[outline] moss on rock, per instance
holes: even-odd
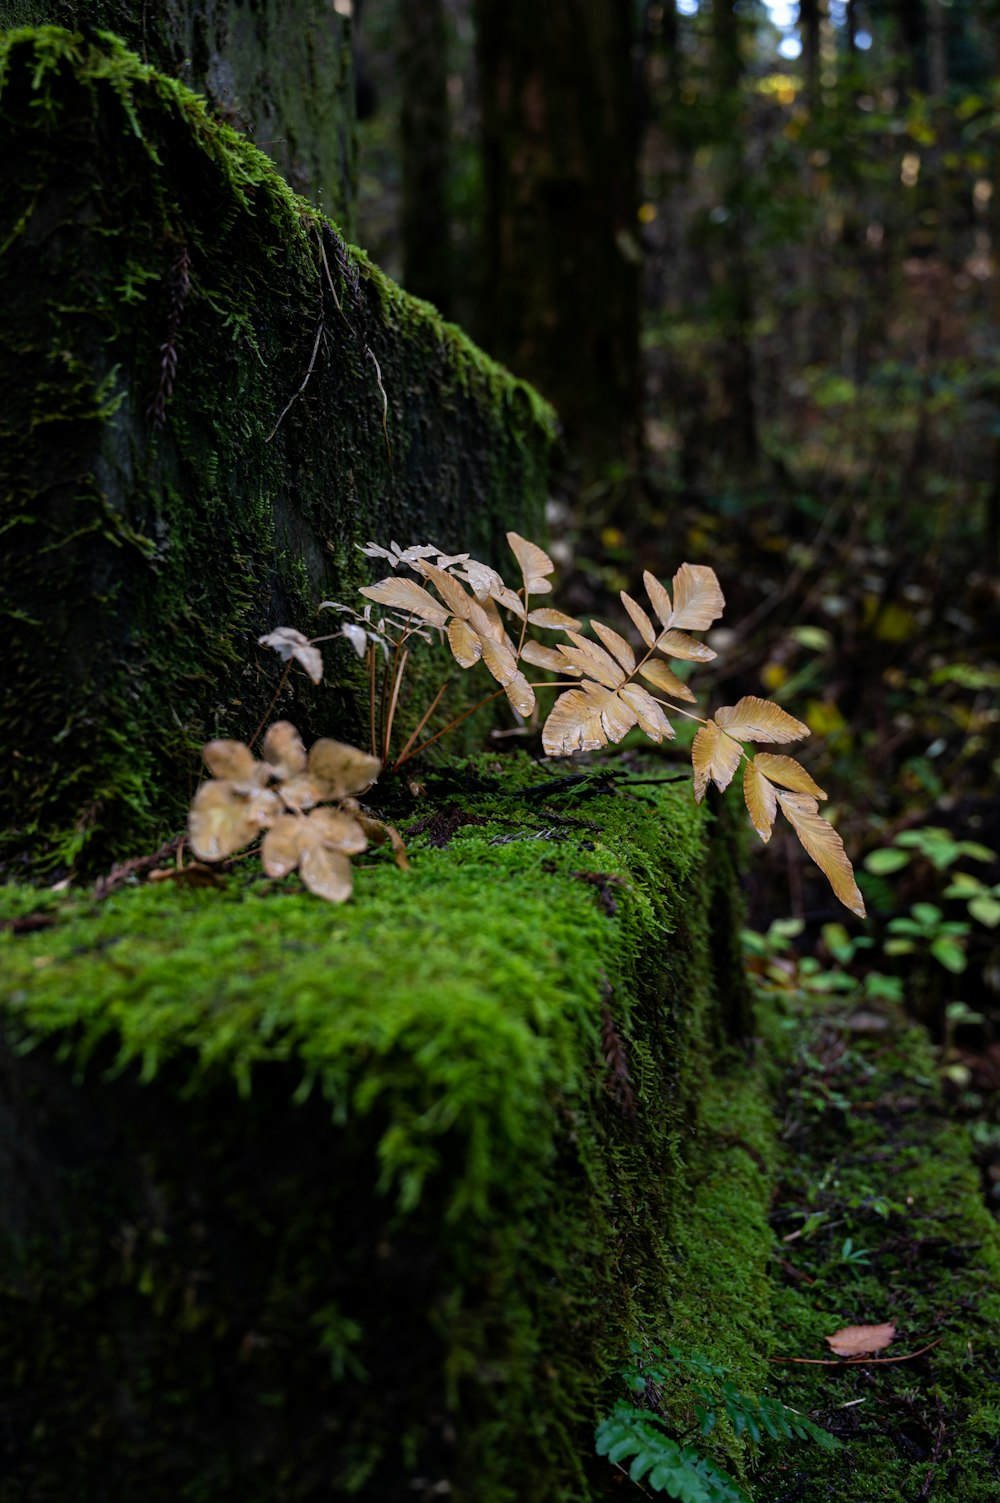
[[[0,714],[2,850],[13,868],[71,864],[85,872],[155,842],[178,818],[197,771],[193,749],[208,733],[248,734],[275,681],[255,638],[279,623],[320,632],[314,609],[322,598],[343,599],[370,576],[355,543],[396,536],[496,557],[506,527],[539,531],[553,417],[530,389],[508,376],[430,309],[396,289],[313,208],[295,196],[265,156],[209,114],[198,96],[141,63],[112,36],[39,27],[0,37],[0,377],[0,522],[5,536],[5,698]],[[354,733],[352,674],[345,652],[339,686],[301,692],[292,712],[306,734]]]

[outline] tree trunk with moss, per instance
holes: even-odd
[[[452,298],[448,185],[449,139],[450,129],[448,95],[447,36],[442,0],[404,0],[399,9],[397,57],[401,88],[402,218],[403,283],[407,291],[434,304],[443,314],[449,315]]]
[[[178,828],[199,773],[197,746],[210,735],[250,736],[274,691],[276,659],[256,638],[282,624],[316,635],[337,630],[337,619],[316,613],[322,599],[351,601],[372,571],[356,545],[396,537],[501,560],[506,528],[539,531],[553,418],[538,398],[345,245],[332,225],[291,191],[264,155],[206,112],[203,101],[110,41],[46,28],[12,33],[0,47],[0,383],[0,526],[4,530],[5,692],[0,711],[0,848],[13,872],[46,866],[87,871],[152,848]],[[362,736],[360,663],[344,643],[327,647],[328,679],[316,689],[300,673],[279,706],[308,735]]]
[[[357,162],[351,22],[328,0],[143,0],[0,0],[0,28],[49,24],[93,32],[98,29],[115,33],[145,62],[203,95],[212,110],[266,152],[292,187],[330,215],[349,239],[354,236]]]
[[[635,469],[641,452],[641,389],[639,347],[639,248],[635,237],[637,202],[636,159],[638,136],[633,7],[618,0],[555,0],[542,6],[530,0],[479,0],[476,7],[482,102],[486,248],[481,337],[488,349],[550,398],[559,412],[571,454],[578,455],[591,477],[612,465]]]

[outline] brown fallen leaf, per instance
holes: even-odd
[[[896,1327],[891,1321],[879,1324],[846,1327],[825,1338],[827,1344],[838,1357],[859,1357],[875,1353],[887,1347],[895,1337]]]

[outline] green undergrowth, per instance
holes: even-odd
[[[175,890],[168,883],[125,886],[98,903],[86,891],[3,890],[3,1009],[10,1048],[2,1073],[9,1122],[3,1180],[12,1188],[2,1233],[3,1385],[15,1437],[0,1497],[286,1499],[449,1495],[482,1503],[603,1498],[619,1477],[593,1455],[592,1432],[629,1339],[698,1337],[715,1321],[718,1348],[730,1351],[753,1331],[742,1294],[757,1287],[744,1265],[761,1234],[760,1216],[726,1209],[721,1164],[734,1153],[759,1203],[758,1122],[740,1037],[747,1021],[740,975],[722,971],[710,921],[727,861],[720,823],[693,806],[687,780],[574,795],[520,796],[551,775],[526,766],[503,781],[468,776],[409,821],[410,873],[379,857],[357,863],[355,899],[335,911],[294,887],[235,871],[224,890]],[[726,1284],[734,1314],[709,1315],[710,1294]]]
[[[86,877],[149,845],[179,819],[198,775],[197,749],[208,735],[249,736],[271,698],[273,657],[256,638],[282,624],[315,636],[332,629],[318,602],[350,599],[371,572],[356,543],[428,541],[497,562],[507,528],[539,533],[555,418],[530,387],[510,376],[431,309],[395,288],[315,207],[295,195],[265,155],[210,113],[202,99],[143,63],[110,34],[43,27],[0,34],[0,476],[0,524],[4,537],[5,698],[0,713],[0,859],[11,877],[48,870]],[[327,676],[317,689],[299,674],[279,707],[307,736],[357,734],[362,668],[344,642],[329,646]],[[408,675],[418,706],[437,684],[438,664]]]
[[[767,1445],[753,1495],[773,1503],[923,1503],[988,1503],[1000,1490],[1000,1238],[984,1202],[964,1129],[948,1120],[940,1096],[936,1060],[925,1033],[895,1016],[845,1011],[843,1003],[772,1018],[771,1050],[780,1067],[776,1098],[784,1143],[772,1216],[774,1228],[773,1356],[831,1358],[823,1338],[846,1326],[893,1323],[898,1333],[880,1359],[933,1349],[906,1362],[867,1362],[851,1368],[778,1364],[782,1397],[844,1440],[844,1448],[831,1456]]]

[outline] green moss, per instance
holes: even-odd
[[[933,1054],[923,1030],[896,1026],[871,1034],[857,1033],[838,1009],[826,1007],[800,1018],[798,1027],[774,1033],[775,1051],[788,1070],[780,1087],[786,1144],[774,1224],[779,1237],[809,1230],[782,1247],[786,1268],[777,1267],[773,1319],[776,1353],[788,1357],[827,1357],[824,1337],[847,1325],[895,1322],[898,1337],[882,1356],[891,1357],[938,1345],[914,1360],[844,1369],[790,1365],[781,1369],[781,1397],[823,1423],[846,1442],[835,1456],[773,1454],[761,1467],[754,1496],[818,1503],[833,1496],[845,1503],[904,1503],[919,1497],[935,1503],[985,1503],[997,1495],[1000,1410],[993,1377],[1000,1357],[1000,1236],[984,1204],[964,1130],[948,1121],[942,1109]]]
[[[688,1237],[690,1185],[719,1146],[719,1111],[701,1112],[717,1020],[703,879],[711,830],[683,784],[559,804],[515,797],[529,771],[462,803],[487,823],[460,827],[446,850],[412,837],[408,875],[381,859],[359,864],[355,900],[335,912],[287,884],[234,880],[224,892],[126,888],[96,906],[87,895],[5,890],[5,915],[49,914],[51,926],[3,934],[3,1009],[17,1067],[9,1074],[16,1212],[4,1222],[5,1378],[14,1412],[45,1412],[45,1439],[25,1435],[3,1499],[46,1474],[45,1447],[59,1452],[63,1490],[95,1498],[92,1477],[121,1497],[143,1497],[302,1498],[325,1494],[401,1498],[421,1476],[478,1503],[601,1497],[606,1469],[591,1456],[591,1432],[628,1337],[671,1329],[685,1262],[701,1277]],[[636,1101],[624,1097],[604,1060],[611,1027],[629,1066]],[[586,872],[613,879],[614,914]]]
[[[248,734],[275,683],[270,658],[255,638],[279,623],[316,633],[327,626],[314,612],[321,598],[347,599],[370,571],[354,544],[376,538],[426,539],[497,560],[507,527],[539,532],[553,419],[528,388],[510,378],[428,308],[395,290],[318,212],[294,195],[266,157],[209,114],[199,97],[140,63],[111,36],[42,29],[10,32],[0,40],[0,293],[9,314],[0,330],[1,439],[10,693],[0,720],[4,808],[12,812],[2,849],[14,871],[56,863],[87,871],[152,845],[177,823],[197,771],[195,746],[214,733]],[[281,707],[308,734],[357,732],[358,665],[333,649],[327,661],[334,683],[317,691],[300,679]],[[177,360],[173,384],[160,382],[164,345]]]

